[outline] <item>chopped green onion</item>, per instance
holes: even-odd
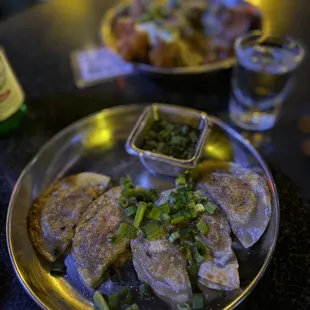
[[[207,260],[209,255],[209,251],[207,247],[200,242],[198,241],[196,241],[194,254],[194,258],[197,263],[201,263]]]
[[[180,238],[180,233],[177,231],[173,233],[168,237],[170,238],[168,238],[171,243],[172,243],[178,239]]]
[[[128,177],[121,177],[120,180],[120,185],[122,185],[126,187],[130,187],[132,184],[132,180],[130,176],[126,176]]]
[[[144,283],[140,285],[139,290],[140,295],[141,299],[148,297],[152,296],[151,295],[151,290],[149,286],[146,284]]]
[[[130,304],[132,303],[132,295],[130,291],[126,288],[122,288],[119,292],[118,295],[120,300],[123,305]]]
[[[181,175],[177,177],[175,182],[176,186],[180,186],[181,185],[185,186],[186,184],[186,180],[184,175]]]
[[[185,245],[185,246],[180,247],[179,250],[179,251],[184,258],[188,261],[191,262],[192,260],[192,255],[191,251],[189,247]]]
[[[172,136],[171,143],[173,145],[182,145],[183,143],[182,144],[183,140],[183,137],[179,136]]]
[[[127,187],[122,191],[122,195],[125,199],[126,198],[136,197],[137,193],[135,189],[133,188],[127,188]]]
[[[170,214],[164,213],[163,213],[161,217],[162,217],[162,220],[166,222],[170,222],[171,218],[169,215]]]
[[[191,131],[189,135],[189,137],[191,141],[192,142],[196,142],[197,140],[197,134],[193,131]]]
[[[125,308],[125,310],[139,310],[140,309],[138,305],[134,303],[135,304],[133,304],[129,307]]]
[[[101,310],[110,310],[110,308],[104,298],[99,291],[96,291],[93,296],[93,299],[96,309]]]
[[[203,294],[199,293],[200,294],[194,294],[193,299],[193,310],[200,310],[204,309],[204,299]]]
[[[191,310],[191,308],[189,304],[185,303],[181,303],[177,305],[177,309],[180,310]]]
[[[189,209],[195,209],[196,204],[195,203],[194,201],[191,202],[187,204],[189,205],[187,205]]]
[[[138,207],[132,206],[125,209],[125,215],[128,217],[136,214],[137,208]]]
[[[187,268],[189,276],[192,281],[196,281],[198,277],[199,265],[195,264],[188,266]]]
[[[200,221],[196,224],[196,226],[203,235],[206,235],[208,232],[209,228],[207,224],[202,220],[198,220]]]
[[[120,197],[118,200],[119,207],[120,206],[124,208],[128,206],[128,199],[124,197]]]
[[[164,234],[164,230],[162,226],[158,223],[154,222],[154,223],[151,222],[142,227],[142,229],[146,235],[147,239],[152,240],[157,239],[163,236]]]
[[[204,206],[205,210],[210,214],[212,215],[215,211],[216,210],[216,206],[212,204],[210,202],[205,205]]]
[[[150,212],[147,217],[148,217],[148,219],[154,220],[158,220],[161,214],[161,212],[160,208],[159,208],[155,206],[155,208],[154,206]]]
[[[139,228],[142,222],[144,216],[145,210],[146,212],[147,205],[146,203],[141,201],[140,203],[139,201],[139,206],[136,213],[133,225],[137,228]]]
[[[176,213],[178,214],[173,215],[171,220],[171,224],[177,224],[182,222],[185,221],[185,216],[179,213]]]
[[[179,232],[182,239],[183,238],[187,236],[189,234],[193,232],[193,229],[188,227],[180,229],[179,228]]]
[[[107,241],[110,242],[114,242],[117,237],[115,236],[117,235],[112,234],[108,234],[107,237]]]
[[[177,193],[175,192],[171,192],[169,196],[169,203],[172,204],[176,203],[177,197]]]
[[[117,235],[120,236],[131,239],[135,238],[137,234],[137,231],[135,227],[130,224],[126,223],[121,223],[118,230]]]
[[[166,213],[169,214],[170,212],[170,207],[168,203],[165,203],[159,206],[160,210],[161,208],[162,213]]]
[[[111,309],[112,310],[117,310],[119,305],[119,299],[118,294],[112,294],[108,296],[108,303]]]
[[[65,276],[67,273],[67,268],[63,260],[59,261],[54,262],[50,270],[50,275],[56,277]]]
[[[197,212],[201,212],[205,211],[205,207],[201,204],[197,204],[195,205],[195,209]]]

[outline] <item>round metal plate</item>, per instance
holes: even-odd
[[[7,215],[7,239],[8,247],[13,266],[20,281],[31,297],[44,309],[93,309],[91,298],[93,291],[82,284],[75,271],[69,254],[67,261],[68,267],[68,275],[64,278],[56,278],[49,275],[49,265],[36,252],[32,246],[28,232],[27,222],[29,209],[33,200],[46,188],[57,179],[70,174],[85,171],[92,171],[109,175],[116,183],[121,176],[129,174],[137,184],[147,187],[155,187],[161,190],[173,187],[173,179],[150,175],[141,164],[138,158],[128,155],[124,149],[124,144],[130,132],[144,107],[137,105],[132,105],[107,109],[78,121],[62,131],[45,144],[36,156],[27,166],[22,173],[13,191]],[[245,249],[238,243],[234,243],[234,249],[238,257],[241,289],[237,291],[210,296],[210,306],[214,309],[232,309],[237,305],[249,294],[263,274],[271,258],[277,239],[279,223],[279,210],[278,199],[274,182],[268,168],[259,155],[249,143],[233,130],[218,119],[212,117],[213,129],[207,144],[204,149],[205,156],[209,158],[234,161],[263,175],[267,180],[272,199],[272,213],[270,222],[262,238],[251,249]],[[141,309],[165,309],[164,304],[155,298],[147,302],[140,302]]]
[[[234,56],[226,59],[209,64],[201,65],[197,66],[185,67],[163,68],[154,66],[149,64],[139,63],[133,63],[134,67],[138,70],[142,72],[147,73],[154,75],[191,75],[215,72],[222,70],[231,68],[235,64],[236,60]],[[105,46],[115,51],[116,49],[116,39],[113,33],[112,28],[113,21],[115,20],[115,17],[128,8],[128,1],[125,0],[120,4],[114,8],[108,10],[105,14],[102,21],[100,29],[100,36]],[[234,5],[241,4],[249,6],[253,12],[253,19],[249,30],[261,29],[261,19],[262,19],[260,11],[258,9],[242,0],[238,0]]]

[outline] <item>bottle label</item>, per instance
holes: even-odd
[[[10,117],[17,112],[24,101],[24,93],[5,55],[4,51],[0,47],[0,121],[4,121],[6,119]]]

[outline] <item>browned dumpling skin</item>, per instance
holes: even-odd
[[[244,247],[248,248],[257,242],[264,232],[269,222],[271,215],[271,199],[269,190],[265,179],[256,173],[237,164],[233,163],[209,162],[207,161],[200,166],[205,172],[199,183],[198,187],[220,207],[226,214],[232,230]]]
[[[86,285],[91,287],[95,287],[99,284],[104,273],[110,266],[118,260],[119,256],[125,252],[129,245],[129,239],[118,236],[112,243],[107,238],[109,234],[116,234],[121,223],[127,220],[124,214],[124,209],[119,207],[117,202],[123,188],[119,187],[114,187],[94,201],[82,218],[81,222],[78,224],[72,246],[72,253],[79,275]]]
[[[226,290],[226,291],[238,289],[240,284],[238,269],[239,265],[235,254],[232,249],[231,229],[226,216],[222,210],[218,208],[212,215],[206,212],[200,217],[208,226],[209,229],[207,234],[205,235],[200,234],[198,238],[206,247],[210,249],[212,258],[208,261],[201,264],[199,271],[199,283],[205,287],[220,290]]]
[[[62,255],[71,243],[75,232],[75,228],[89,205],[104,192],[105,192],[110,182],[110,177],[90,172],[85,172],[65,178],[55,183],[42,193],[34,202],[29,213],[29,230],[32,242],[38,251],[49,261],[54,261]]]
[[[148,284],[159,297],[164,300],[171,303],[182,303],[190,302],[192,298],[192,292],[190,280],[187,271],[187,262],[179,252],[177,247],[169,242],[167,237],[153,241],[151,240],[147,240],[141,235],[134,240],[131,240],[131,246],[134,266],[140,280]]]

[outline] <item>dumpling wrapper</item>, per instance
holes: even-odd
[[[218,163],[210,161],[202,163],[200,167],[200,174],[204,174],[202,178],[199,182],[198,187],[218,205],[225,212],[234,233],[245,248],[249,248],[258,241],[264,232],[269,222],[271,215],[271,199],[267,184],[264,178],[252,171],[234,163]]]
[[[146,239],[141,235],[131,241],[131,246],[134,266],[140,280],[148,284],[159,298],[173,304],[190,302],[192,298],[192,292],[190,280],[187,271],[187,262],[179,252],[176,246],[170,243],[166,237],[158,240],[151,241]]]
[[[58,259],[65,251],[71,243],[74,236],[76,226],[89,205],[104,192],[105,192],[110,182],[110,177],[92,172],[86,172],[67,177],[59,181],[52,185],[39,196],[34,202],[29,213],[29,229],[32,242],[38,251],[48,260],[52,262]]]
[[[72,255],[80,277],[88,286],[95,287],[100,284],[103,275],[108,268],[118,259],[120,255],[124,253],[129,245],[129,239],[118,236],[113,242],[109,242],[107,238],[108,234],[116,234],[121,223],[127,221],[124,213],[124,209],[118,206],[118,199],[121,195],[122,187],[114,187],[94,201],[82,218],[81,222],[78,224],[72,246]]]
[[[222,210],[218,208],[212,215],[206,212],[199,218],[202,220],[208,225],[208,233],[205,235],[200,234],[198,240],[208,247],[211,251],[212,259],[201,264],[198,275],[199,277],[199,283],[205,287],[212,289],[228,291],[238,289],[240,286],[240,282],[238,270],[239,265],[235,254],[232,249],[231,229],[226,216]]]

